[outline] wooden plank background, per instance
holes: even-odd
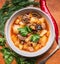
[[[59,35],[60,33],[60,0],[46,0],[47,4],[48,7],[51,13],[55,19],[58,25],[59,31]],[[49,59],[46,63],[47,64],[60,64],[60,50],[59,50],[50,58]],[[50,50],[44,54],[44,55],[37,58],[37,63],[43,59],[43,58],[47,56],[56,48],[57,44],[55,41],[54,43]],[[3,58],[1,57],[3,56],[0,52],[0,64],[5,64],[3,59],[2,61]],[[0,0],[0,9],[2,7],[5,2],[5,0]],[[16,64],[15,59],[12,64]],[[35,0],[38,1],[40,0]]]

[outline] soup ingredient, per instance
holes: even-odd
[[[27,42],[29,42],[31,37],[31,35],[29,36],[24,40]]]
[[[5,44],[5,40],[6,42],[5,38],[1,37],[0,40],[0,46],[4,46]]]
[[[36,25],[36,30],[42,30],[42,26],[40,25]]]
[[[31,37],[30,41],[35,42],[33,43],[37,43],[40,37],[39,34],[33,34]]]
[[[25,37],[30,31],[31,33],[31,28],[30,28],[27,26],[26,26],[22,28],[18,28],[18,32],[19,31],[21,35]]]
[[[26,38],[27,37],[24,37],[19,34],[17,35],[19,39],[24,41]]]
[[[35,30],[35,26],[33,25],[32,25],[29,27],[33,30]]]
[[[22,44],[19,44],[19,49],[22,50],[23,46]]]
[[[47,32],[47,30],[42,30],[40,34],[40,36],[44,36]]]
[[[21,21],[20,17],[19,19],[18,17],[15,22],[17,24]]]
[[[36,13],[32,13],[33,17],[37,17],[40,18],[41,17],[40,14]]]
[[[13,27],[13,31],[16,35],[18,32],[18,30],[17,30],[19,27],[19,25],[14,25]]]
[[[26,27],[22,28],[19,28],[18,30],[21,35],[25,37],[28,33],[27,29],[26,28]]]
[[[58,28],[57,24],[54,18],[51,14],[47,6],[46,5],[46,0],[40,0],[40,7],[44,12],[48,14],[48,15],[51,19],[54,25],[55,29],[56,40],[58,44],[58,34],[59,36]]]
[[[41,45],[39,44],[37,44],[35,48],[35,50],[37,50],[41,48]]]
[[[22,21],[26,24],[28,24],[30,20],[27,14],[25,14],[22,19]]]
[[[28,50],[31,52],[35,51],[34,50],[34,48],[30,46],[29,48],[28,46]]]
[[[39,21],[40,23],[44,23],[45,19],[44,18],[40,18]]]
[[[30,27],[26,26],[26,28],[28,32],[32,32],[32,29]]]
[[[42,46],[45,46],[47,41],[47,37],[46,36],[42,36],[44,37],[41,37],[39,43],[41,43]]]
[[[31,17],[30,22],[31,24],[36,23],[38,22],[38,18],[35,17]]]
[[[46,29],[46,24],[45,23],[41,23],[42,28],[45,29]]]

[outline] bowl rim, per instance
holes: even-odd
[[[5,37],[6,37],[7,43],[10,46],[11,49],[16,52],[17,54],[24,56],[24,57],[35,57],[43,54],[48,51],[52,45],[55,38],[55,29],[54,29],[54,25],[53,25],[51,18],[44,12],[41,9],[38,8],[35,8],[35,7],[26,7],[26,8],[21,9],[13,13],[10,18],[7,21],[5,25]],[[45,16],[49,21],[51,23],[52,27],[51,27],[53,30],[52,32],[54,32],[54,33],[52,33],[53,36],[52,36],[52,38],[50,38],[50,40],[47,42],[47,44],[45,45],[46,46],[35,52],[27,52],[27,51],[23,51],[18,49],[13,43],[10,38],[9,38],[10,37],[10,34],[7,33],[10,33],[8,29],[9,27],[8,27],[9,26],[9,23],[14,15],[16,14],[19,12],[26,10],[27,9],[37,10],[37,11],[40,11],[41,14],[44,14]],[[9,36],[9,37],[8,36]],[[49,43],[48,43],[49,42]],[[49,45],[49,46],[48,46]]]

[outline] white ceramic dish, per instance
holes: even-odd
[[[32,7],[26,7],[28,8],[24,8],[19,10],[12,14],[12,15],[7,22],[5,28],[5,34],[8,45],[12,48],[13,52],[14,50],[17,54],[27,57],[35,57],[43,54],[47,51],[48,51],[51,46],[52,46],[55,36],[55,32],[54,27],[52,21],[49,17],[48,15],[38,8]],[[36,12],[43,16],[44,17],[45,17],[48,22],[50,26],[50,36],[48,41],[46,45],[46,46],[35,52],[29,52],[18,49],[13,43],[10,37],[10,27],[13,20],[14,22],[14,20],[18,15],[28,12],[32,12],[30,11]]]

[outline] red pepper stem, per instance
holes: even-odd
[[[40,0],[40,6],[41,10],[42,10],[46,13],[48,14],[52,21],[54,25],[55,29],[56,41],[58,44],[58,28],[57,24],[55,20],[51,14],[46,4],[46,0]]]

